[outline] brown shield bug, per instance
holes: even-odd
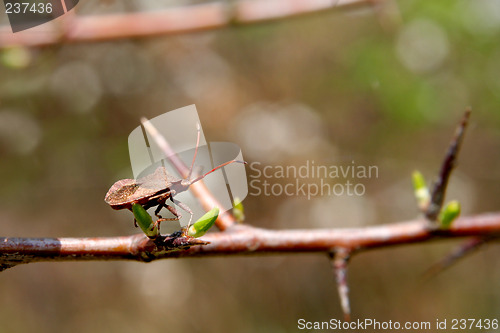
[[[179,220],[181,216],[174,207],[170,206],[166,203],[169,199],[175,204],[190,214],[189,226],[193,217],[193,213],[189,207],[181,202],[175,199],[174,196],[189,189],[190,185],[202,179],[211,173],[231,163],[237,162],[246,164],[246,162],[235,160],[231,160],[216,167],[204,174],[190,180],[197,153],[200,137],[200,128],[198,125],[198,131],[197,142],[190,170],[188,176],[183,179],[179,179],[169,174],[165,167],[161,166],[156,169],[155,172],[139,179],[123,179],[114,183],[107,193],[104,200],[108,204],[115,210],[127,209],[131,211],[134,204],[140,205],[145,209],[156,207],[154,214],[158,218],[155,223],[155,227],[159,227],[159,223],[163,221],[174,220]],[[162,208],[168,209],[175,217],[173,218],[164,218],[159,214]]]

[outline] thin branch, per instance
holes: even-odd
[[[480,238],[476,237],[467,240],[462,244],[457,247],[450,253],[440,261],[432,265],[423,275],[422,281],[424,282],[434,277],[438,274],[442,272],[453,265],[466,256],[471,254],[475,252],[488,242],[494,240],[495,237],[486,236]]]
[[[62,43],[93,42],[129,38],[148,37],[160,35],[189,33],[222,28],[231,25],[244,25],[276,20],[333,9],[372,5],[377,2],[372,0],[242,0],[234,2],[227,2],[221,1],[204,4],[173,8],[152,12],[144,12],[125,14],[99,15],[86,17],[79,17],[70,12],[51,22],[14,34],[9,26],[0,27],[0,48],[17,45],[34,47]]]
[[[189,175],[190,170],[171,147],[167,140],[163,137],[147,118],[141,117],[141,122],[145,129],[151,136],[160,149],[161,149],[171,164],[182,177],[185,178]]]
[[[460,123],[455,132],[454,136],[451,141],[442,164],[438,177],[434,185],[431,195],[431,201],[425,213],[426,217],[431,221],[436,221],[442,207],[450,175],[456,165],[456,161],[458,156],[465,132],[470,116],[471,110],[467,109]]]
[[[184,244],[188,249],[181,251],[175,243],[169,250],[159,246],[142,234],[124,237],[92,238],[0,238],[0,267],[6,268],[17,264],[44,261],[123,260],[150,261],[163,258],[198,257],[221,255],[246,255],[268,253],[276,254],[313,252],[328,253],[333,249],[338,248],[357,252],[376,248],[415,243],[421,243],[437,239],[464,237],[500,236],[500,213],[495,213],[461,218],[454,222],[449,230],[429,230],[427,221],[423,219],[386,225],[344,229],[266,230],[243,225],[235,225],[224,232],[208,233],[201,240],[179,237],[176,241]],[[210,244],[193,247],[195,241],[202,241]]]

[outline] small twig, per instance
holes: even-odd
[[[347,273],[348,263],[351,253],[351,249],[341,248],[337,248],[332,251],[329,254],[330,259],[335,276],[335,280],[336,282],[342,310],[344,314],[344,321],[351,321],[351,312],[349,296],[349,288],[347,278]]]
[[[72,11],[54,21],[14,34],[9,26],[0,27],[0,48],[16,45],[33,47],[54,44],[110,40],[145,37],[170,34],[181,34],[207,30],[218,29],[235,24],[244,25],[281,19],[333,9],[372,5],[373,0],[243,0],[234,2],[219,1],[208,3],[168,9],[151,12],[144,12],[125,14],[97,15],[88,17],[79,17],[71,15],[71,24],[67,25],[58,23],[65,20]]]
[[[205,210],[208,211],[215,207],[218,207],[222,213],[218,217],[215,223],[219,230],[223,231],[236,224],[238,224],[230,212],[224,210],[222,205],[220,203],[213,195],[202,180],[190,185],[190,189],[194,195],[199,201]],[[141,118],[141,122],[146,130],[151,136],[158,146],[175,169],[184,177],[188,177],[190,170],[171,147],[165,139],[152,124],[152,123],[145,118]]]
[[[445,257],[438,262],[434,264],[423,274],[422,281],[425,282],[429,280],[458,262],[462,258],[475,252],[488,242],[494,239],[494,237],[475,237],[466,241],[462,244],[457,247],[450,253]]]
[[[459,125],[456,130],[453,138],[448,148],[439,173],[438,178],[434,184],[431,195],[431,201],[425,213],[425,215],[429,221],[436,221],[442,207],[450,175],[455,166],[458,155],[471,112],[471,110],[467,109]]]

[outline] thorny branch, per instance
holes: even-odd
[[[286,230],[268,230],[234,223],[234,218],[229,214],[225,215],[227,220],[217,226],[223,231],[206,234],[202,239],[181,236],[183,234],[170,235],[154,241],[141,234],[123,237],[93,238],[0,238],[0,271],[21,264],[34,262],[51,261],[109,260],[133,260],[147,262],[164,258],[178,258],[260,254],[267,253],[280,254],[314,252],[329,254],[334,269],[343,311],[346,319],[350,319],[350,310],[347,280],[347,269],[348,259],[359,252],[382,247],[425,242],[439,239],[473,237],[469,247],[473,249],[487,241],[497,241],[500,237],[500,212],[459,218],[447,229],[441,229],[431,226],[425,218],[404,222],[365,227],[344,229]],[[442,195],[444,195],[446,184],[455,161],[469,114],[468,110],[445,157],[437,184],[441,184]],[[199,198],[204,205],[211,204],[214,199],[210,193],[200,192]],[[175,156],[168,151],[168,144],[163,148],[166,156]],[[147,130],[155,136],[154,127]],[[143,124],[148,129],[148,121]],[[188,168],[184,165],[178,168]]]
[[[457,247],[450,253],[438,262],[432,265],[423,275],[422,281],[426,281],[430,279],[447,268],[451,266],[461,259],[467,255],[471,254],[476,251],[488,242],[494,239],[494,236],[485,236],[483,237],[474,237],[469,239],[459,246]]]
[[[373,5],[381,0],[243,0],[239,1],[219,1],[196,5],[173,8],[152,12],[145,12],[105,15],[87,16],[89,17],[75,15],[73,10],[55,20],[34,28],[14,34],[9,26],[0,27],[0,48],[17,45],[22,46],[42,46],[61,43],[91,42],[172,34],[178,34],[217,29],[232,25],[245,25],[281,19],[333,9]]]
[[[200,239],[177,237],[167,237],[165,246],[159,246],[142,234],[119,237],[85,238],[0,238],[0,266],[6,268],[19,264],[44,261],[118,260],[132,260],[148,262],[156,259],[198,257],[227,255],[247,255],[269,253],[277,254],[314,252],[327,253],[339,248],[350,250],[352,254],[376,248],[416,243],[422,243],[438,239],[466,237],[500,236],[500,213],[494,213],[461,218],[454,222],[449,230],[430,230],[425,219],[367,227],[338,229],[271,230],[256,228],[246,225],[235,225],[223,232],[208,233]],[[199,246],[193,246],[200,240],[210,244]],[[177,243],[168,245],[172,241]]]
[[[344,314],[344,321],[350,321],[351,317],[351,313],[349,295],[349,288],[347,280],[347,273],[348,263],[351,254],[351,250],[344,248],[338,248],[330,252],[329,255],[332,266],[334,273],[338,291],[340,299],[341,307]]]
[[[424,214],[431,223],[431,227],[438,228],[437,218],[443,206],[446,190],[451,173],[456,165],[456,162],[469,120],[471,111],[468,107],[460,123],[457,128],[446,153],[437,179],[433,187],[429,204],[423,211]],[[476,251],[489,241],[493,240],[496,236],[486,236],[482,237],[475,237],[468,240],[439,262],[431,266],[424,275],[424,280],[428,279],[436,275],[440,272],[449,267],[465,256]]]
[[[469,119],[471,110],[467,109],[456,131],[447,151],[440,170],[437,181],[435,183],[432,191],[430,204],[425,213],[426,217],[431,221],[435,221],[442,207],[450,175],[455,165]]]

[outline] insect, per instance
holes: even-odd
[[[161,166],[156,169],[155,172],[137,180],[133,179],[123,179],[114,183],[107,193],[104,200],[108,204],[115,210],[127,209],[131,211],[134,204],[140,205],[145,209],[156,207],[154,212],[157,219],[154,226],[159,228],[159,224],[164,221],[174,221],[181,219],[181,215],[174,207],[167,205],[167,200],[169,200],[190,214],[190,219],[188,225],[188,230],[192,219],[193,213],[189,207],[183,203],[175,199],[174,196],[189,189],[190,185],[202,179],[211,173],[229,164],[237,162],[246,164],[246,162],[235,160],[228,161],[216,167],[204,174],[193,179],[191,177],[198,149],[200,137],[200,128],[198,125],[198,133],[196,147],[191,166],[188,176],[183,179],[179,179],[169,174],[165,167]],[[162,208],[168,209],[175,217],[171,218],[164,218],[159,214]],[[137,221],[134,219],[135,226],[137,227]]]

